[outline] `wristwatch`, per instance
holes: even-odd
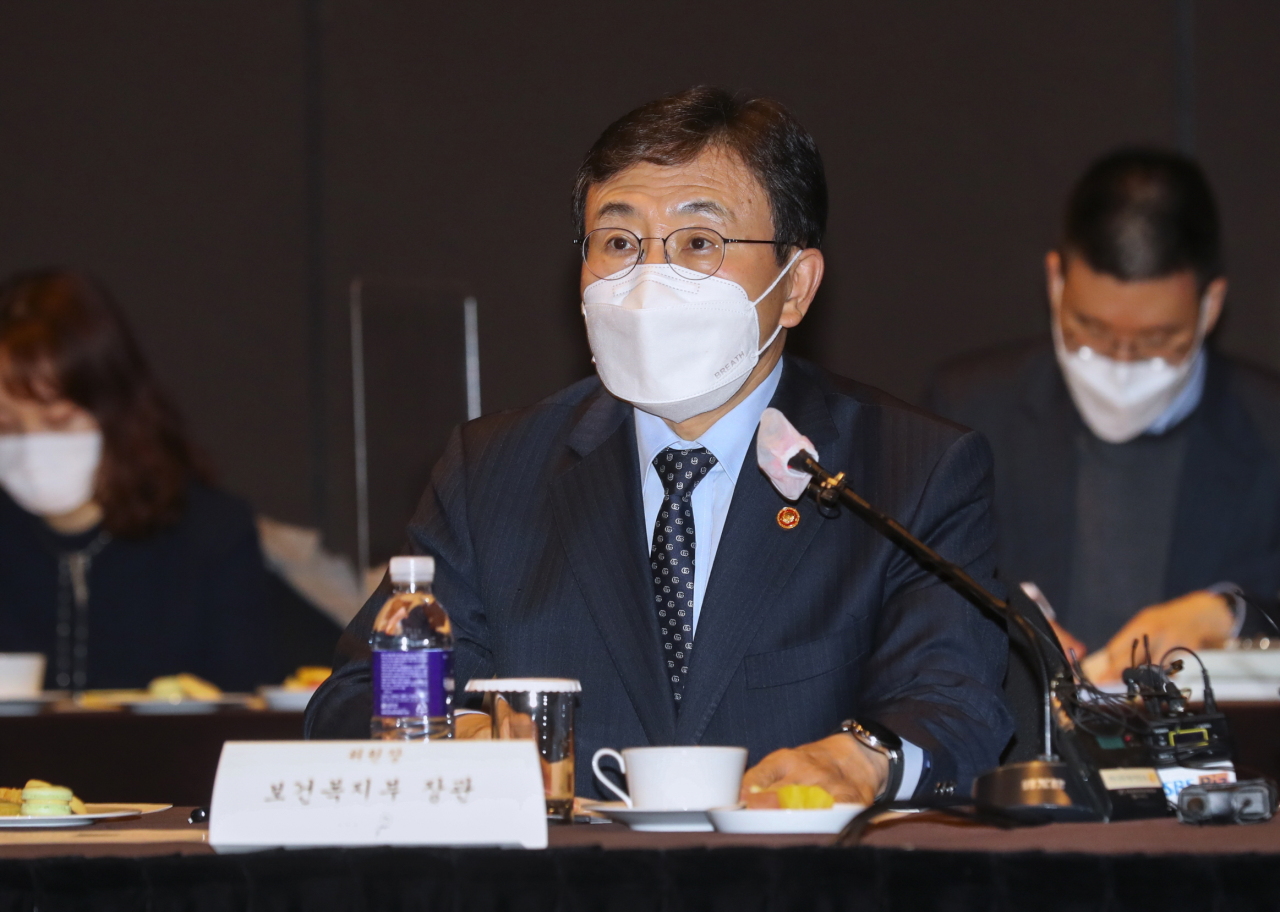
[[[903,776],[904,758],[901,739],[888,728],[873,721],[860,722],[853,719],[848,719],[841,723],[840,731],[851,735],[864,746],[884,755],[889,760],[889,770],[886,786],[883,792],[876,796],[876,801],[893,800],[901,785]]]

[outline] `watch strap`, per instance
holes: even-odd
[[[841,724],[840,730],[849,734],[862,744],[871,749],[883,754],[888,759],[889,767],[885,788],[874,800],[878,803],[895,800],[902,783],[905,762],[901,739],[889,729],[874,722],[861,722],[849,718]]]

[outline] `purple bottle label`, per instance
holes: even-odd
[[[430,649],[407,652],[391,651],[374,651],[372,655],[373,715],[384,717],[441,717],[445,715],[454,689],[452,661],[452,649]]]

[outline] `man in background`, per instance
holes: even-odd
[[[1115,681],[1129,662],[1133,640],[1148,635],[1154,659],[1174,645],[1209,649],[1269,623],[1251,602],[1273,599],[1280,582],[1280,387],[1274,378],[1213,351],[1205,343],[1222,313],[1227,290],[1217,209],[1207,180],[1195,161],[1160,150],[1133,149],[1114,152],[1091,166],[1069,196],[1060,246],[1045,256],[1051,338],[968,357],[942,371],[928,397],[935,411],[986,434],[995,451],[1000,574],[1010,587],[1033,581],[1055,610],[1058,637],[1085,660],[1085,669],[1096,681]]]

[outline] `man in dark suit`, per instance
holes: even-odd
[[[577,729],[579,795],[597,793],[586,760],[601,746],[745,744],[754,763],[743,789],[796,782],[823,785],[840,800],[952,794],[995,761],[1012,728],[999,691],[1007,646],[1002,629],[854,517],[824,518],[809,501],[785,501],[756,466],[754,436],[762,411],[772,403],[812,440],[825,464],[847,470],[853,486],[980,580],[992,581],[994,537],[990,507],[990,454],[981,437],[782,353],[787,329],[801,322],[822,278],[826,191],[821,160],[810,136],[779,104],[699,87],[646,105],[607,128],[580,169],[573,201],[582,249],[583,310],[598,374],[532,407],[471,422],[455,432],[409,529],[410,548],[437,557],[437,592],[454,622],[456,677],[567,676],[583,682]],[[351,625],[334,675],[310,703],[306,729],[311,737],[365,736],[370,716],[370,681],[365,643],[382,595],[377,593]],[[484,723],[464,716],[458,722],[462,735]]]
[[[1053,607],[1060,639],[1085,659],[1085,669],[1095,680],[1115,681],[1130,661],[1133,640],[1148,635],[1155,659],[1170,646],[1220,647],[1230,636],[1270,625],[1255,604],[1273,599],[1280,585],[1280,387],[1274,378],[1215,352],[1203,344],[1221,315],[1226,292],[1217,211],[1201,168],[1185,157],[1157,150],[1133,149],[1108,155],[1088,169],[1069,197],[1061,245],[1045,257],[1053,338],[969,357],[942,371],[928,396],[931,408],[986,435],[995,453],[1000,574],[1008,587],[1031,580]]]

